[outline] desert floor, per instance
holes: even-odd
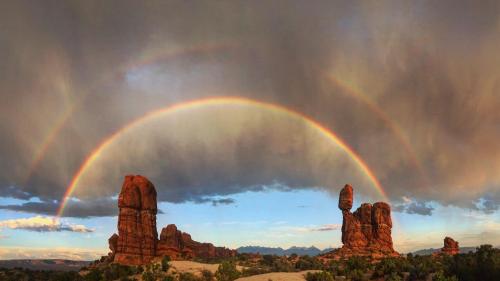
[[[174,271],[174,270],[178,272],[189,272],[193,273],[197,275],[203,270],[208,270],[212,272],[213,273],[215,273],[219,266],[219,264],[213,264],[201,263],[190,261],[170,261],[169,263],[172,269],[170,270]],[[237,269],[241,271],[242,267],[237,265]]]
[[[308,272],[315,272],[315,270],[309,270],[311,271],[291,272],[278,272],[263,274],[240,278],[235,281],[266,281],[270,280],[275,281],[303,281],[305,280],[304,275]]]

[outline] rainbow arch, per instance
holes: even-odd
[[[58,210],[56,216],[61,217],[67,204],[69,199],[77,187],[80,180],[87,170],[113,142],[128,131],[144,123],[154,119],[174,114],[178,112],[210,106],[238,105],[255,107],[281,113],[305,122],[324,136],[343,149],[368,178],[371,182],[379,194],[387,201],[389,201],[387,196],[381,184],[375,174],[357,153],[346,143],[332,131],[310,117],[304,114],[281,105],[240,97],[222,96],[224,97],[214,97],[192,100],[171,105],[164,108],[152,111],[127,124],[103,140],[85,159],[73,177],[62,199]]]

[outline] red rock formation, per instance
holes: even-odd
[[[125,179],[118,200],[119,211],[118,224],[118,234],[113,234],[108,240],[110,251],[107,260],[124,264],[135,265],[144,264],[150,262],[154,257],[169,256],[174,259],[182,258],[187,259],[196,257],[209,258],[234,256],[237,251],[219,247],[215,247],[209,243],[200,243],[192,240],[190,235],[177,230],[176,226],[172,224],[162,229],[159,242],[156,225],[157,203],[156,198],[157,194],[154,186],[148,179],[142,176],[134,176],[128,175]]]
[[[339,249],[326,254],[322,257],[335,259],[346,258],[356,255],[365,256],[376,258],[387,256],[400,256],[393,248],[391,233],[392,223],[390,206],[386,203],[382,202],[378,202],[372,205],[368,203],[364,203],[353,213],[350,212],[353,200],[353,189],[351,185],[346,185],[341,191],[339,199],[339,207],[342,211],[343,216],[342,233],[342,239],[343,247]]]
[[[444,240],[444,246],[441,250],[441,253],[449,255],[454,255],[459,253],[459,243],[450,237],[445,237]]]
[[[157,211],[156,196],[156,191],[152,183],[144,177],[140,176],[126,176],[118,200],[119,211],[118,226],[118,236],[115,254],[114,261],[125,264],[141,264],[146,263],[156,256],[157,231],[156,224],[156,215]]]
[[[162,229],[157,251],[159,256],[168,255],[173,259],[177,259],[199,257],[203,258],[226,257],[231,257],[236,255],[236,251],[221,247],[216,247],[210,243],[201,243],[193,240],[189,234],[181,232],[174,224],[171,224]]]

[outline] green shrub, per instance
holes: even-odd
[[[389,276],[384,280],[387,281],[401,281],[403,280],[401,276],[397,273],[395,272],[390,273]]]
[[[167,272],[170,267],[169,263],[170,261],[170,257],[168,256],[164,256],[161,261],[161,265],[162,271]]]
[[[175,280],[174,276],[170,275],[166,275],[168,276],[165,276],[160,280],[165,281],[175,281]]]
[[[251,276],[261,274],[263,274],[271,272],[271,269],[268,267],[257,267],[254,266],[250,267],[244,268],[241,275],[244,276]]]
[[[232,281],[236,279],[241,275],[239,271],[236,268],[236,264],[233,262],[222,262],[219,266],[215,274],[217,281]]]
[[[202,280],[205,281],[213,281],[214,279],[214,275],[211,271],[207,270],[204,270],[200,273],[202,273]]]
[[[84,280],[87,281],[101,281],[101,273],[98,269],[94,268],[88,273],[84,276]]]
[[[445,275],[442,271],[438,271],[432,278],[432,281],[458,281],[458,279],[454,276],[449,277],[445,276]]]
[[[315,257],[311,257],[307,255],[304,255],[299,258],[295,265],[295,268],[302,271],[303,270],[323,270],[324,268],[323,264],[320,260]]]
[[[332,274],[328,272],[324,271],[320,271],[322,272],[313,272],[315,273],[308,272],[305,277],[307,281],[334,281],[334,278]]]
[[[145,271],[147,272],[143,272],[142,276],[142,280],[145,281],[155,281],[155,279],[153,273],[149,271]]]
[[[192,273],[188,272],[184,272],[179,275],[179,281],[200,281],[203,280],[199,278]]]

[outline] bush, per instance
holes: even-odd
[[[179,281],[201,281],[201,279],[196,276],[192,273],[188,272],[184,272],[179,275]]]
[[[207,270],[203,270],[202,273],[202,280],[205,281],[213,281],[214,279],[214,275],[211,271]]]
[[[303,256],[301,256],[295,265],[295,268],[299,270],[323,270],[324,268],[323,264],[320,260],[315,257],[311,257],[307,255]]]
[[[84,276],[84,280],[87,281],[100,281],[101,279],[101,272],[97,269],[94,268],[88,273]]]
[[[153,273],[152,273],[148,271],[144,272],[143,272],[142,276],[142,280],[145,281],[155,281],[155,279]]]
[[[403,280],[401,276],[397,273],[395,272],[390,273],[389,276],[384,280],[387,281],[401,281]]]
[[[236,279],[240,276],[240,272],[236,269],[236,264],[233,262],[223,262],[219,265],[218,269],[215,274],[217,281],[232,281]]]
[[[168,256],[164,256],[161,261],[161,265],[162,271],[167,272],[170,267],[169,263],[170,261],[170,257]]]
[[[352,270],[347,273],[347,277],[350,278],[351,281],[361,281],[365,280],[364,273],[364,271],[360,269],[355,269],[353,270]]]
[[[263,274],[271,272],[271,271],[269,267],[262,268],[264,267],[258,267],[252,266],[254,267],[248,267],[243,269],[242,274],[242,276],[250,276],[254,275]]]
[[[432,278],[432,281],[458,281],[458,280],[455,276],[449,277],[445,276],[443,272],[442,271],[438,271]]]
[[[307,281],[334,281],[334,279],[333,275],[328,272],[324,271],[320,271],[322,272],[313,272],[315,273],[308,272],[305,277]]]
[[[162,281],[175,281],[175,278],[171,275],[166,275],[168,276],[164,276],[162,279]]]
[[[400,278],[401,277],[400,273],[404,272],[409,271],[411,267],[407,261],[407,260],[399,258],[386,258],[381,260],[378,264],[376,264],[372,277],[375,278],[383,277],[387,275],[394,276],[394,274],[398,274]]]
[[[447,257],[443,259],[444,272],[445,276],[456,276],[460,281],[485,280],[500,280],[500,249],[493,248],[491,245],[482,245],[476,249],[476,253],[458,254],[452,257]]]

